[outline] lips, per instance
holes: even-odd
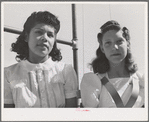
[[[48,45],[44,44],[40,44],[37,46],[41,47],[45,47],[48,48]]]
[[[110,55],[112,56],[118,56],[122,54],[119,53],[115,53],[115,54]]]

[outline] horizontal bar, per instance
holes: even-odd
[[[4,31],[7,32],[17,34],[21,34],[21,31],[13,29],[12,29],[5,27],[4,26]],[[71,42],[65,41],[58,39],[57,38],[57,42],[63,44],[71,46],[74,44]]]
[[[17,30],[4,27],[4,31],[7,32],[17,34],[22,34],[20,33],[22,32]]]
[[[58,43],[59,43],[71,46],[74,44],[71,42],[65,41],[58,39],[56,39]]]

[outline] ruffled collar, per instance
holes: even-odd
[[[35,64],[30,62],[27,60],[22,61],[21,63],[24,67],[26,69],[30,71],[33,70],[41,68],[42,69],[48,69],[53,66],[54,66],[56,62],[52,61],[51,56],[49,59],[42,63]]]

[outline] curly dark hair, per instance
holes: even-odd
[[[41,23],[47,24],[53,27],[54,27],[55,31],[56,35],[57,34],[60,28],[60,22],[57,18],[56,16],[51,13],[47,11],[40,11],[38,12],[33,12],[27,19],[24,25],[24,28],[22,32],[17,39],[18,40],[14,43],[12,43],[11,48],[12,46],[11,51],[18,53],[17,54],[16,59],[19,63],[19,61],[28,59],[29,55],[29,50],[28,43],[25,42],[25,41],[31,30],[36,24]],[[57,42],[55,41],[52,51],[49,54],[49,56],[51,56],[53,61],[59,61],[63,58],[62,57],[60,50],[57,47]]]
[[[130,35],[129,30],[125,27],[122,28],[117,21],[113,20],[107,22],[102,26],[100,27],[101,31],[102,32],[98,33],[97,38],[98,38],[99,46],[97,50],[96,51],[96,58],[94,59],[93,60],[90,64],[92,66],[94,73],[105,73],[109,70],[110,66],[109,67],[109,62],[104,53],[101,51],[100,44],[102,44],[102,38],[105,32],[109,31],[110,30],[118,30],[116,31],[122,30],[123,34],[123,36],[126,40],[128,42],[128,46],[129,48],[127,50],[127,54],[125,58],[125,64],[126,70],[130,73],[135,73],[138,69],[137,64],[135,64],[134,59],[133,59],[130,47]]]

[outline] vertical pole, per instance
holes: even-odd
[[[73,54],[73,58],[74,68],[76,72],[78,81],[78,86],[79,84],[79,77],[78,74],[79,76],[78,71],[78,52],[77,54],[78,49],[77,40],[78,42],[77,38],[77,34],[76,21],[76,8],[75,4],[72,4],[72,27],[73,37],[72,42],[73,46],[72,44]],[[77,104],[79,108],[80,106],[81,97],[80,99],[81,96],[80,95],[80,90],[79,89],[81,88],[78,88],[78,93],[77,94],[78,98],[77,99]]]
[[[76,10],[75,4],[72,4],[72,27],[73,37],[72,41],[73,45],[72,44],[73,54],[73,58],[74,68],[76,72],[78,78],[78,56],[77,52],[78,48],[77,43],[77,35],[76,22],[76,13],[74,12],[76,12],[75,8]]]

